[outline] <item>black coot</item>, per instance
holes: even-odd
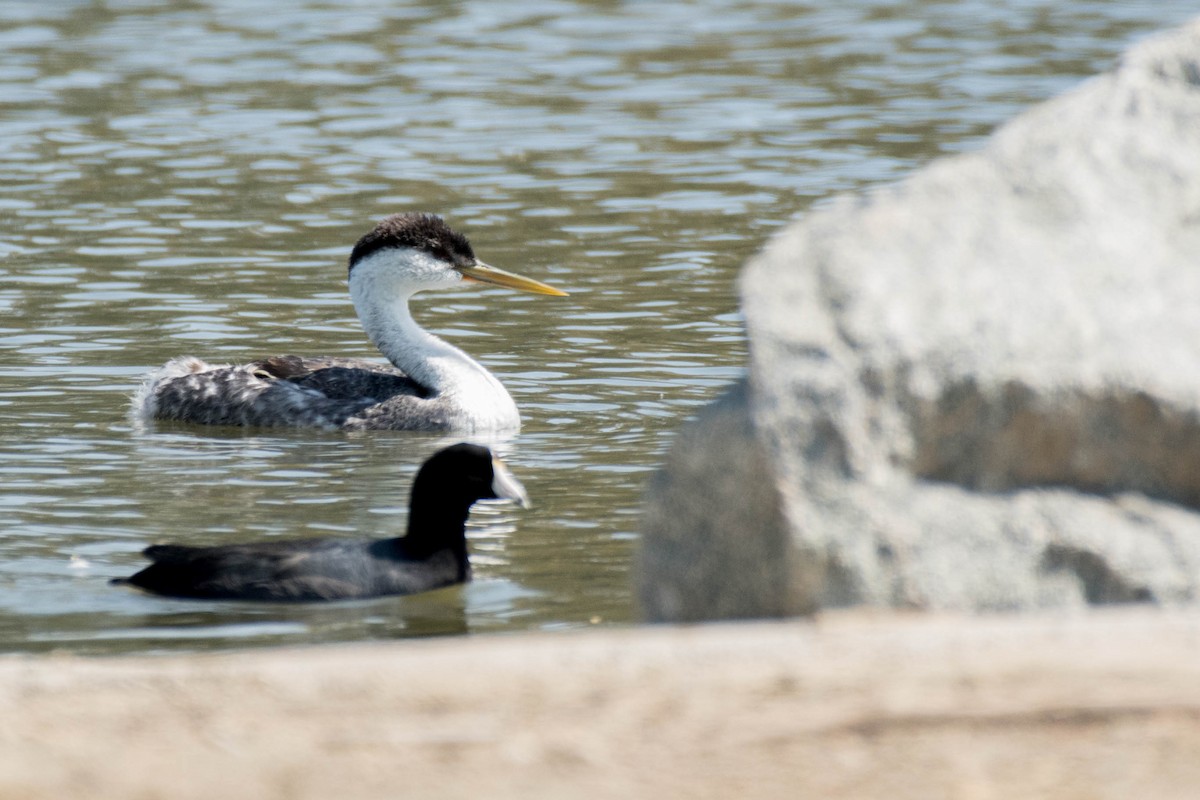
[[[129,578],[112,580],[113,584],[128,584],[162,595],[193,598],[280,601],[326,600],[417,593],[469,580],[470,572],[464,528],[470,507],[479,499],[504,498],[525,506],[528,500],[522,486],[486,447],[460,443],[435,453],[420,469],[412,487],[407,533],[404,537],[372,541],[314,539],[206,547],[155,545],[143,551],[154,563]]]

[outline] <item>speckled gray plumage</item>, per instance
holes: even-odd
[[[188,356],[173,360],[148,381],[145,397],[135,399],[135,406],[154,419],[213,425],[260,427],[310,427],[350,430],[395,429],[436,431],[453,429],[456,410],[443,398],[429,396],[426,390],[390,365],[356,359],[283,356],[239,366],[214,366]]]

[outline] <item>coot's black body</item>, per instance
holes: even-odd
[[[407,533],[404,537],[372,541],[314,539],[206,547],[155,545],[143,551],[154,563],[129,578],[113,580],[117,584],[129,584],[162,595],[193,598],[281,601],[309,601],[412,594],[470,580],[470,569],[464,528],[471,505],[478,499],[507,498],[524,505],[527,499],[521,486],[487,448],[461,443],[438,452],[422,466],[413,484]]]

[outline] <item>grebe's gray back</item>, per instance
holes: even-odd
[[[349,287],[354,306],[369,337],[391,364],[337,357],[276,356],[240,366],[212,365],[192,357],[177,357],[150,375],[134,397],[132,412],[139,420],[173,420],[212,425],[325,427],[349,430],[377,429],[499,431],[518,428],[521,420],[514,402],[500,381],[466,353],[421,328],[412,318],[407,302],[420,290],[456,287],[468,282],[488,283],[545,295],[563,296],[567,294],[547,284],[488,266],[476,258],[468,240],[435,215],[403,212],[386,218],[356,243],[349,260]]]

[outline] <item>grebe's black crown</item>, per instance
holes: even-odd
[[[466,237],[452,230],[441,217],[432,214],[417,212],[406,212],[388,216],[379,222],[375,228],[358,241],[352,251],[349,261],[350,272],[363,259],[380,250],[391,248],[411,248],[424,251],[434,257],[458,267],[470,266],[477,262],[472,248]]]

